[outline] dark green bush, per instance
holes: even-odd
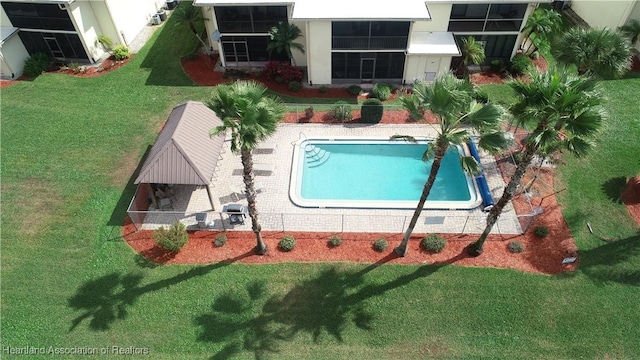
[[[112,52],[115,60],[120,61],[126,59],[130,57],[130,52],[128,48],[124,45],[118,45],[114,47]]]
[[[414,95],[408,95],[400,97],[400,101],[405,109],[409,112],[410,118],[415,121],[422,120],[424,117],[425,111],[424,107],[420,102],[418,98]]]
[[[517,241],[511,241],[508,245],[509,251],[513,253],[519,253],[523,252],[525,248],[523,244],[521,242]]]
[[[333,117],[338,120],[345,121],[351,120],[352,118],[352,109],[350,105],[345,101],[336,101],[334,107],[332,111]]]
[[[533,65],[532,64],[531,59],[527,56],[523,54],[516,54],[513,59],[511,65],[511,72],[516,75],[519,75],[525,73],[528,68]]]
[[[342,243],[342,242],[341,238],[337,236],[332,236],[329,241],[329,245],[332,247],[337,247],[341,245]]]
[[[291,236],[284,236],[280,241],[278,244],[278,248],[283,251],[288,252],[294,249],[296,243],[295,239]]]
[[[318,90],[319,93],[327,93],[328,91],[328,87],[324,85],[323,85],[319,87]]]
[[[491,61],[490,66],[491,71],[496,72],[503,70],[504,64],[503,60],[499,59],[496,59]]]
[[[489,102],[489,96],[484,88],[476,88],[473,94],[474,99],[479,103],[485,104]]]
[[[388,99],[391,97],[392,89],[392,85],[384,83],[378,83],[373,86],[373,87],[371,91],[371,95],[374,97],[383,101]]]
[[[221,234],[217,236],[214,241],[214,245],[217,247],[221,247],[225,245],[228,239],[226,235],[225,234]]]
[[[46,54],[42,53],[36,53],[28,58],[25,62],[23,69],[23,73],[30,77],[36,77],[38,76],[48,69],[51,64],[52,60],[50,56]]]
[[[384,108],[381,101],[377,99],[368,99],[363,102],[361,110],[361,122],[365,123],[374,124],[379,123],[381,120],[384,112]]]
[[[350,95],[357,96],[361,93],[362,89],[359,85],[352,85],[348,87],[347,90]]]
[[[546,226],[537,226],[534,230],[535,235],[540,238],[544,238],[544,237],[548,236],[549,232],[549,228]]]
[[[388,243],[386,239],[384,238],[378,238],[373,244],[373,249],[378,252],[382,252],[386,250],[388,247]]]
[[[302,87],[301,83],[297,81],[292,81],[288,83],[288,89],[293,92],[298,92]]]
[[[422,245],[425,250],[431,253],[438,253],[442,251],[446,245],[447,240],[435,234],[430,234],[422,239]]]
[[[154,240],[156,244],[165,250],[172,252],[177,252],[185,245],[188,240],[188,236],[185,225],[181,222],[177,221],[170,226],[168,230],[162,227],[154,231]]]

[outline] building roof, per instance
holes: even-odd
[[[6,27],[2,26],[4,27],[0,27],[0,46],[7,40],[18,32],[19,29],[16,27]]]
[[[188,101],[174,107],[156,141],[149,153],[135,182],[136,184],[144,183],[208,185],[213,176],[218,159],[223,147],[225,135],[221,134],[214,137],[209,137],[209,131],[218,126],[222,125],[222,122],[214,112],[201,102]]]
[[[317,0],[296,0],[293,8],[292,19],[297,20],[374,20],[378,19],[383,20],[430,20],[431,17],[424,0],[399,0],[395,1],[383,0],[325,0],[321,2]]]
[[[461,55],[452,33],[448,32],[413,32],[411,35],[408,47],[407,54],[412,55],[412,54],[429,55],[444,55],[459,56]]]

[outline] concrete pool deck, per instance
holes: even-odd
[[[289,192],[294,143],[302,137],[373,137],[386,138],[398,134],[419,137],[433,137],[437,135],[435,128],[424,124],[408,125],[384,124],[371,125],[357,124],[281,124],[275,134],[267,140],[270,149],[255,152],[253,158],[254,164],[262,164],[273,171],[259,172],[255,179],[262,189],[256,196],[262,230],[299,231],[373,232],[401,232],[405,230],[413,214],[413,210],[399,209],[353,209],[303,208],[295,205],[289,198]],[[247,204],[243,194],[237,194],[238,188],[243,188],[240,156],[232,153],[227,142],[225,152],[218,162],[218,170],[211,184],[216,211],[209,211],[208,220],[212,221],[212,228],[222,230],[223,226],[228,230],[251,230],[251,222],[248,217],[244,225],[230,225],[226,214],[219,213],[223,206],[230,203]],[[487,215],[479,207],[471,210],[423,210],[415,229],[415,233],[482,233]],[[211,209],[204,187],[194,189],[188,200],[180,200],[174,207],[174,211],[183,213],[182,220],[189,225],[196,225],[193,213]],[[495,200],[501,196],[505,185],[493,156],[481,151],[481,160],[490,190]],[[521,227],[513,206],[509,203],[492,233],[501,234],[521,234]],[[157,216],[149,214],[142,228],[151,229],[167,223]]]

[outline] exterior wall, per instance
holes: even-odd
[[[602,0],[598,1],[572,0],[571,9],[583,19],[592,27],[606,27],[614,30],[618,27],[624,25],[627,21],[635,5],[637,8],[637,0],[631,0],[624,1],[620,0]]]
[[[413,31],[421,31],[419,32],[430,31],[438,32],[442,31],[446,32],[448,28],[451,11],[452,4],[440,3],[431,3],[427,2],[427,7],[431,16],[432,20],[428,21],[415,21],[412,28]]]
[[[93,63],[102,56],[104,52],[101,48],[95,45],[96,40],[98,35],[103,34],[103,33],[95,16],[90,2],[77,2],[77,1],[67,6],[79,35],[79,36],[87,52]]]
[[[435,73],[436,76],[448,71],[451,63],[451,56],[429,55],[408,55],[406,60],[404,81],[407,83],[412,83],[418,80],[425,80],[426,73]]]
[[[307,59],[306,52],[308,48],[307,35],[307,31],[306,22],[300,21],[291,21],[291,23],[299,27],[301,31],[302,37],[297,39],[296,42],[303,44],[305,49],[305,54],[297,50],[293,49],[292,50],[293,59],[296,66],[307,66]]]
[[[151,17],[156,13],[156,11],[164,6],[165,1],[161,0],[105,0],[106,6],[108,8],[116,28],[121,35],[125,44],[130,43],[142,29],[146,25],[150,22]]]
[[[110,15],[109,9],[104,1],[95,1],[90,3],[94,17],[101,31],[98,35],[103,35],[107,36],[116,44],[123,44],[122,36],[119,33],[115,27],[115,25]]]
[[[11,27],[12,25],[2,6],[0,6],[0,24],[5,27]]]
[[[307,45],[306,50],[308,62],[308,77],[310,82],[317,85],[328,84],[332,83],[331,74],[331,21],[309,21],[307,31]]]
[[[1,59],[0,64],[1,79],[14,79],[19,77],[22,73],[25,60],[29,57],[28,53],[17,34],[6,40],[0,49],[0,55]]]
[[[629,17],[629,20],[634,19],[640,21],[640,2],[636,2],[634,7]],[[637,49],[639,52],[640,50],[640,40],[635,43],[634,45],[635,49]]]

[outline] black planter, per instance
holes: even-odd
[[[178,1],[176,0],[167,0],[166,3],[167,8],[168,10],[172,10],[175,9],[178,3]]]
[[[163,10],[159,10],[158,9],[157,14],[160,18],[161,21],[166,21],[167,17],[166,12]]]

